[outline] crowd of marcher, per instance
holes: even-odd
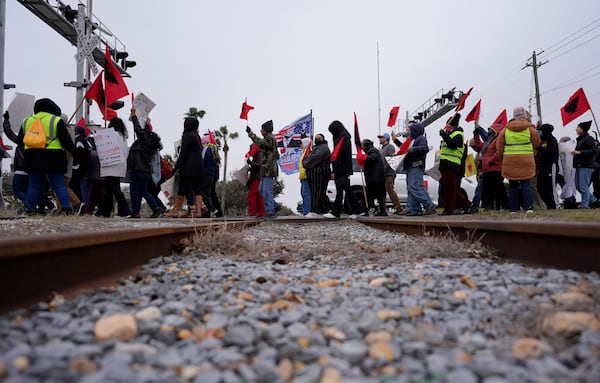
[[[44,215],[50,213],[56,215],[93,215],[98,217],[141,218],[143,199],[151,210],[150,218],[157,218],[166,214],[167,208],[160,197],[161,185],[174,175],[177,193],[173,209],[165,215],[173,217],[207,217],[223,215],[215,190],[219,164],[216,145],[208,140],[201,139],[198,132],[199,123],[196,118],[185,118],[181,149],[174,167],[159,153],[163,148],[160,136],[154,131],[150,118],[145,119],[143,127],[133,106],[129,117],[135,138],[130,148],[127,143],[129,132],[122,118],[114,117],[108,123],[107,128],[114,130],[114,141],[111,155],[117,153],[117,160],[103,161],[96,145],[95,134],[85,126],[68,126],[59,106],[47,97],[35,101],[32,115],[24,120],[18,128],[12,129],[8,112],[4,113],[3,129],[6,135],[16,146],[11,166],[13,194],[23,205],[23,212],[28,215]],[[123,183],[129,183],[129,201],[122,189]],[[45,136],[41,144],[34,143],[29,137]],[[188,212],[179,213],[185,198],[187,202]],[[172,167],[173,171],[168,174],[165,170]]]
[[[553,135],[554,127],[547,123],[536,126],[531,122],[531,116],[522,106],[513,110],[513,118],[505,124],[496,122],[484,130],[476,119],[472,138],[467,140],[460,124],[460,113],[453,113],[439,133],[441,140],[436,173],[440,174],[438,206],[434,204],[425,186],[426,158],[430,148],[421,122],[409,122],[404,145],[395,133],[378,135],[379,149],[371,139],[360,140],[361,166],[364,176],[364,185],[359,196],[349,180],[354,171],[351,135],[340,121],[332,121],[328,128],[332,142],[332,151],[324,134],[302,137],[299,179],[305,217],[339,218],[345,211],[350,217],[395,215],[416,216],[436,214],[436,208],[442,208],[440,215],[474,214],[481,210],[509,210],[511,214],[523,209],[528,215],[537,209],[600,208],[599,162],[598,143],[589,133],[592,121],[580,122],[576,129],[576,141],[564,136],[559,140]],[[135,139],[129,148],[127,142],[129,132],[123,120],[117,117],[111,119],[107,126],[115,131],[116,151],[122,153],[121,160],[106,162],[99,155],[93,133],[86,126],[68,126],[59,106],[48,98],[35,101],[33,114],[25,119],[16,130],[10,125],[8,112],[4,113],[4,132],[16,146],[11,166],[13,194],[22,202],[25,214],[86,214],[101,217],[141,218],[143,199],[152,211],[149,217],[211,217],[224,215],[216,191],[220,161],[217,146],[208,134],[199,135],[199,121],[194,117],[185,117],[179,151],[171,173],[164,172],[165,158],[160,155],[162,144],[148,117],[142,126],[133,107],[129,117]],[[259,137],[249,126],[245,129],[252,143],[246,156],[248,167],[248,216],[274,218],[277,206],[273,195],[278,173],[279,154],[271,120],[262,124]],[[460,188],[469,147],[476,153],[477,185],[472,201]],[[172,177],[175,185],[173,207],[169,212],[159,196],[161,185]],[[394,187],[398,168],[406,173],[407,200],[403,207]],[[41,147],[32,140],[39,128],[44,131],[46,139]],[[327,195],[327,186],[331,179],[335,183],[336,197],[332,203]],[[129,202],[122,189],[123,182],[129,183]],[[581,195],[580,204],[576,204],[576,190]]]
[[[388,132],[378,136],[380,149],[369,139],[362,140],[360,149],[366,157],[361,167],[364,175],[363,193],[359,199],[353,190],[349,178],[353,171],[350,134],[340,121],[333,121],[327,129],[331,132],[333,152],[322,134],[316,134],[312,146],[303,144],[300,175],[303,215],[309,217],[339,218],[345,209],[350,218],[369,215],[384,216],[391,214],[405,216],[416,216],[436,214],[436,208],[443,208],[438,215],[475,214],[481,210],[508,210],[511,214],[523,210],[527,215],[542,209],[598,208],[600,192],[599,170],[600,162],[599,143],[588,134],[592,121],[580,122],[576,129],[576,141],[566,137],[557,140],[553,134],[554,127],[547,123],[537,126],[532,123],[530,114],[522,106],[513,110],[513,118],[508,122],[492,124],[487,130],[481,127],[478,120],[474,122],[473,137],[468,141],[460,124],[460,113],[454,113],[439,132],[441,141],[436,173],[440,174],[438,206],[434,204],[424,185],[426,158],[430,148],[421,122],[409,122],[406,136],[411,145],[401,154],[394,145],[403,145],[394,133],[394,141]],[[471,201],[461,188],[469,146],[475,154],[477,187]],[[406,174],[407,201],[403,208],[394,187],[396,172],[401,167]],[[326,193],[328,181],[334,179],[336,196],[331,206]],[[581,194],[581,203],[577,205],[575,190]],[[389,161],[393,156],[402,156],[402,161]]]

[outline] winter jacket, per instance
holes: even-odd
[[[544,124],[539,128],[540,140],[540,144],[537,148],[535,156],[535,160],[537,169],[537,172],[548,173],[551,171],[553,165],[557,165],[559,156],[558,143],[556,139],[552,134],[552,129],[549,129],[550,125]]]
[[[533,152],[525,154],[515,154],[505,155],[506,141],[506,132],[509,130],[515,132],[521,132],[528,129],[530,133],[529,139],[534,151],[539,145],[540,138],[534,126],[528,120],[522,119],[514,119],[509,122],[503,131],[499,133],[496,145],[498,156],[502,164],[502,176],[510,180],[528,180],[535,176],[536,169]]]
[[[332,169],[336,179],[346,177],[353,174],[352,159],[352,151],[351,138],[350,134],[346,129],[341,122],[336,120],[331,123],[328,129],[333,137],[333,144],[334,150],[342,138],[344,139],[338,156],[336,160],[332,162]]]
[[[403,168],[406,169],[410,167],[419,167],[424,170],[426,160],[426,156],[429,151],[428,141],[424,135],[424,126],[420,123],[414,123],[409,126],[409,130],[412,143],[406,154],[403,164]]]
[[[331,159],[331,153],[326,140],[321,143],[313,145],[311,152],[307,154],[303,161],[303,165],[305,169],[312,169],[317,167],[323,164],[329,166]]]
[[[365,160],[364,170],[365,180],[367,184],[379,182],[385,182],[384,165],[385,160],[383,156],[378,149],[373,146],[369,146],[371,147],[366,148],[366,154],[367,156]]]
[[[583,134],[577,137],[575,150],[580,152],[580,154],[575,154],[573,158],[573,168],[595,168],[595,157],[597,153],[595,140],[585,131]]]
[[[40,113],[48,113],[57,116],[58,122],[56,126],[56,138],[60,143],[61,149],[24,149],[24,161],[26,171],[57,173],[64,174],[67,172],[67,157],[66,152],[74,152],[74,143],[67,129],[65,122],[60,118],[61,112],[60,108],[50,99],[39,99],[34,105],[34,112],[36,115]],[[24,131],[26,119],[22,125],[17,140],[19,145],[23,145]]]
[[[86,177],[91,181],[96,181],[102,179],[101,174],[101,168],[99,159],[95,144],[92,138],[88,143],[90,144],[89,159],[88,165],[86,173]]]
[[[491,172],[501,172],[502,168],[502,164],[499,158],[496,143],[499,133],[504,129],[500,126],[490,126],[488,133],[487,139],[484,143],[479,135],[474,135],[474,149],[482,154],[482,173]]]
[[[204,171],[201,139],[197,132],[198,122],[195,118],[187,117],[184,122],[184,131],[182,135],[180,152],[173,170],[174,174],[177,170],[181,176],[190,177],[201,177]]]
[[[214,158],[212,144],[208,144],[203,146],[203,167],[204,175],[212,177],[215,175],[216,169],[216,164]]]
[[[279,153],[277,149],[277,142],[273,134],[269,132],[262,138],[260,138],[250,131],[248,134],[250,139],[259,146],[261,159],[260,177],[278,177],[278,165]]]
[[[161,150],[162,146],[160,139],[156,133],[152,132],[149,126],[142,128],[136,115],[131,118],[137,138],[131,146],[127,159],[127,169],[130,171],[138,171],[150,173],[152,172],[152,168],[151,164],[153,158],[156,154],[157,150]]]

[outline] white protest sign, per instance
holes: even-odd
[[[115,131],[112,127],[106,129],[101,129],[96,131],[94,137],[98,155],[101,166],[104,167],[126,162]]]
[[[133,104],[136,110],[136,114],[140,123],[143,127],[150,112],[156,105],[155,103],[142,93],[138,93],[135,97]]]
[[[7,110],[9,113],[9,120],[13,131],[18,134],[21,124],[25,118],[31,116],[33,113],[33,109],[35,100],[35,96],[27,94],[16,92],[15,96],[8,106]]]

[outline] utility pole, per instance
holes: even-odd
[[[377,79],[378,99],[378,133],[380,136],[381,132],[381,113],[380,92],[380,84],[379,63],[379,44],[377,41]]]
[[[525,69],[527,67],[532,67],[533,71],[535,87],[535,93],[537,113],[539,119],[538,124],[542,124],[542,117],[540,97],[539,86],[539,82],[537,69],[541,66],[548,62],[547,60],[543,62],[538,63],[537,59],[537,55],[535,51],[532,52],[531,62],[528,61],[526,65],[521,69]],[[542,51],[540,54],[544,52]]]

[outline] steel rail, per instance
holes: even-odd
[[[518,262],[529,265],[592,272],[600,272],[600,223],[574,222],[559,222],[520,220],[493,220],[470,219],[458,220],[450,219],[424,218],[419,219],[397,218],[384,218],[380,219],[360,218],[359,222],[379,229],[416,235],[453,235],[459,240],[478,241],[486,246],[497,250],[497,255],[511,261]]]
[[[213,221],[184,226],[165,226],[157,228],[116,229],[82,233],[65,233],[23,238],[11,238],[0,240],[0,312],[27,307],[36,302],[47,298],[53,292],[64,294],[82,291],[94,287],[113,284],[121,277],[135,274],[139,267],[155,257],[170,255],[172,251],[181,245],[181,241],[193,237],[201,230],[224,228],[238,228],[259,223],[261,220],[237,220],[233,221]]]

